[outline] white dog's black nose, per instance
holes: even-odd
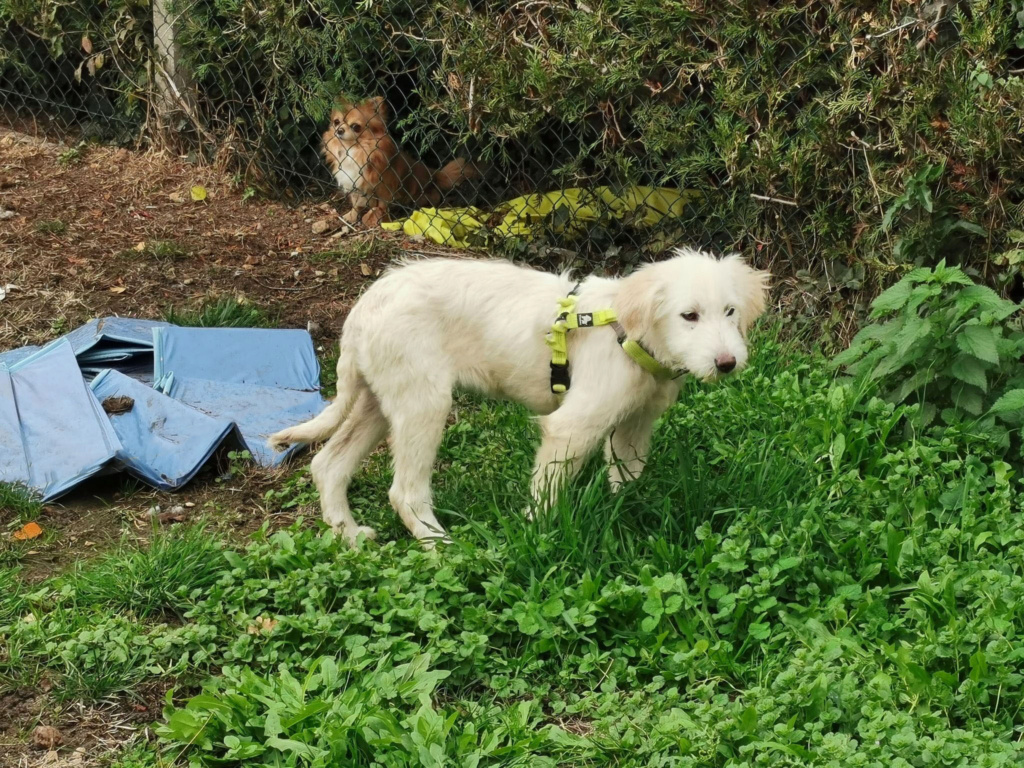
[[[736,366],[736,358],[730,354],[724,354],[717,357],[715,361],[716,368],[722,373],[730,373]]]

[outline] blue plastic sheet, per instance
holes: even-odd
[[[270,433],[318,415],[327,404],[319,392],[319,367],[310,335],[301,330],[179,328],[163,322],[125,318],[103,318],[94,320],[41,349],[28,347],[3,353],[0,366],[0,481],[23,484],[39,490],[46,499],[56,498],[86,478],[107,469],[120,468],[163,490],[176,490],[191,480],[216,449],[227,441],[247,449],[261,466],[277,466],[302,447],[297,446],[278,454],[265,444]],[[129,412],[107,416],[97,399],[119,395],[131,397],[135,404]]]
[[[327,404],[318,392],[312,392],[198,379],[184,379],[174,376],[169,393],[171,397],[215,417],[228,419],[236,424],[242,436],[244,445],[256,462],[265,467],[277,466],[303,447],[293,446],[284,452],[276,452],[267,445],[267,438],[276,431],[312,418],[321,412]]]
[[[225,440],[238,446],[241,440],[232,421],[212,417],[167,396],[115,370],[106,370],[99,374],[90,386],[101,404],[110,397],[127,397],[134,401],[129,411],[110,414],[109,419],[122,447],[117,453],[117,460],[129,473],[162,490],[176,491],[189,482]]]
[[[12,376],[6,365],[0,365],[0,481],[11,483],[28,484],[30,477],[28,465],[14,393]]]
[[[0,465],[0,481],[23,484],[40,491],[45,501],[57,498],[82,481],[106,469],[121,447],[105,413],[83,379],[70,343],[62,338],[4,370],[1,396],[6,405],[0,408],[5,415],[0,418],[0,444],[7,455]]]
[[[297,446],[279,454],[268,447],[266,441],[271,433],[316,416],[327,404],[319,393],[319,366],[310,334],[302,330],[254,329],[213,329],[168,327],[154,331],[156,387],[172,397],[216,417],[229,419],[237,424],[247,450],[262,467],[277,466],[301,448]]]
[[[0,365],[5,365],[9,367],[33,354],[41,348],[37,346],[28,346],[19,348],[0,353]]]
[[[184,328],[171,326],[154,331],[155,357],[155,376],[158,382],[170,373],[174,378],[193,379],[310,391],[319,390],[319,367],[311,336],[305,330],[228,328]]]
[[[95,319],[62,337],[72,344],[84,377],[91,378],[108,369],[116,370],[148,383],[152,381],[154,360],[153,355],[153,329],[171,327],[167,322],[130,318],[108,317]]]

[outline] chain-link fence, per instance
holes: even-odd
[[[763,263],[785,261],[793,272],[811,265],[856,288],[872,266],[931,262],[946,256],[975,265],[991,252],[1009,253],[1024,224],[1022,125],[1024,14],[1020,1],[819,3],[802,0],[709,3],[699,0],[515,0],[91,0],[0,0],[0,106],[4,122],[68,139],[166,145],[226,168],[267,193],[334,197],[352,227],[391,226],[450,245],[529,255],[545,248],[570,248],[595,262],[646,259],[677,243],[756,252]]]

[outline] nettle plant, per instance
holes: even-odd
[[[976,284],[963,270],[940,263],[934,269],[922,268],[913,270],[875,299],[871,306],[871,322],[856,335],[850,347],[833,360],[854,377],[876,383],[892,403],[920,403],[920,426],[930,426],[939,418],[946,426],[971,421],[1005,441],[1008,428],[1024,424],[1024,339],[1017,304],[1004,299],[988,287]]]

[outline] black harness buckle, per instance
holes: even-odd
[[[568,389],[570,385],[570,378],[568,364],[557,364],[551,361],[550,365],[551,369],[550,380],[551,392],[558,394],[564,394]]]

